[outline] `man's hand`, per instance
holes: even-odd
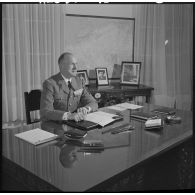
[[[77,122],[85,119],[86,115],[85,115],[81,112],[77,112],[79,113],[73,113],[69,114],[67,119],[70,120],[75,120]]]
[[[83,113],[83,115],[87,115],[88,113],[88,109],[86,107],[82,107],[77,109],[77,113]]]

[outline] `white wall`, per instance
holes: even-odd
[[[122,17],[132,17],[132,9],[137,5],[123,4],[115,4],[117,5],[111,4],[95,4],[97,5],[89,4],[83,4],[77,5],[71,4],[67,4],[66,7],[66,13],[71,14],[77,14],[90,15],[105,16]]]

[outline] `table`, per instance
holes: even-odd
[[[87,135],[84,139],[94,139],[102,140],[107,148],[102,153],[88,153],[78,152],[79,146],[66,144],[66,139],[50,142],[36,147],[16,138],[14,134],[28,130],[28,126],[24,126],[13,129],[3,130],[2,134],[3,142],[2,153],[5,158],[6,165],[11,169],[11,164],[18,165],[13,170],[15,176],[21,179],[25,178],[25,182],[32,186],[34,191],[69,191],[96,191],[100,192],[111,191],[126,191],[145,189],[143,185],[147,183],[147,178],[144,182],[144,176],[153,173],[147,170],[155,170],[146,162],[153,161],[161,155],[165,154],[183,144],[192,137],[192,112],[177,110],[177,115],[182,116],[182,123],[173,125],[165,125],[163,130],[154,132],[144,130],[144,123],[133,120],[129,117],[130,111],[127,110],[122,113],[124,117],[124,121],[116,123],[106,127],[89,131]],[[65,125],[52,122],[47,122],[42,124],[42,128],[46,130],[63,136],[63,132],[72,128]],[[132,132],[113,135],[109,133],[102,134],[103,131],[119,126],[129,122],[136,128]],[[143,110],[148,111],[157,107],[149,104],[144,106]],[[115,111],[107,108],[103,108],[104,111],[115,113]],[[29,126],[32,128],[40,127],[40,123]],[[35,179],[30,179],[31,177],[25,174],[35,176]],[[26,171],[22,178],[22,171]],[[130,187],[133,182],[137,184]],[[184,165],[189,166],[189,162]]]
[[[115,103],[120,103],[121,100],[125,100],[130,98],[138,96],[142,96],[146,97],[146,102],[149,103],[150,103],[150,99],[152,94],[152,91],[155,89],[152,87],[148,86],[140,84],[141,85],[123,85],[117,82],[115,83],[111,83],[110,85],[106,86],[98,86],[95,84],[91,84],[87,87],[88,89],[95,98],[95,96],[96,93],[100,93],[101,95],[102,96],[98,99],[97,97],[99,104],[100,108],[101,106],[105,106],[105,103],[111,101],[113,98],[115,101]]]

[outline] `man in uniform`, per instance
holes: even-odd
[[[57,121],[66,120],[71,120],[80,121],[84,119],[87,113],[95,111],[98,109],[98,105],[96,101],[90,93],[86,89],[84,84],[79,77],[76,76],[77,72],[77,66],[76,68],[77,63],[76,59],[72,53],[67,52],[60,55],[58,60],[59,68],[60,72],[57,74],[44,81],[43,86],[43,90],[41,95],[40,114],[42,121],[53,120]]]

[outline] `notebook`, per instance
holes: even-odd
[[[58,135],[48,132],[38,128],[24,132],[16,134],[15,135],[16,137],[25,141],[34,145],[38,145],[55,139],[59,136]]]
[[[153,118],[157,117],[157,115],[153,113],[149,113],[138,111],[140,112],[135,112],[131,114],[131,118],[134,119],[144,120],[145,121],[149,119],[149,118]]]

